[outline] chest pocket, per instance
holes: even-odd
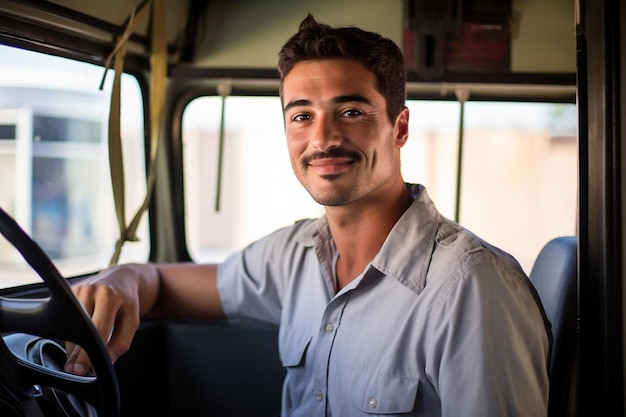
[[[349,397],[352,405],[362,412],[367,414],[378,415],[411,415],[410,412],[414,411],[419,383],[419,379],[405,376],[389,375],[378,374],[356,369],[353,369],[350,376]]]
[[[284,367],[290,368],[297,367],[303,367],[305,363],[305,359],[306,353],[312,338],[310,335],[299,333],[292,331],[286,331],[279,334],[279,347],[280,359]]]

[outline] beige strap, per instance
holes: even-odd
[[[125,186],[124,177],[120,119],[121,115],[120,107],[121,95],[121,76],[123,72],[123,68],[126,49],[124,44],[118,50],[115,56],[115,73],[111,96],[108,130],[109,134],[109,139],[108,143],[109,151],[110,174],[115,208],[120,236],[125,232]]]
[[[146,10],[148,10],[148,6],[152,0],[147,0],[134,9],[132,11],[125,29],[122,35],[119,37],[113,50],[108,56],[105,61],[105,69],[99,88],[101,91],[103,88],[108,70],[114,57],[116,57],[118,52],[125,44],[136,28],[137,23],[142,20]]]
[[[116,54],[115,66],[117,89],[114,82],[111,102],[109,143],[110,153],[111,175],[115,205],[119,228],[120,236],[116,243],[114,252],[110,261],[110,265],[115,265],[119,260],[122,248],[126,241],[137,241],[136,232],[142,216],[149,204],[153,192],[156,172],[156,158],[158,146],[158,138],[162,127],[167,71],[167,48],[166,21],[164,0],[150,0],[143,4],[152,3],[152,39],[150,63],[151,67],[150,102],[150,151],[148,163],[146,193],[143,201],[128,226],[126,226],[125,215],[125,199],[124,176],[119,123],[120,117],[120,100],[119,87],[121,75],[123,68],[123,45]],[[129,23],[138,21],[131,16]],[[118,55],[121,62],[118,68]],[[117,145],[110,144],[117,141]],[[114,131],[114,137],[110,133]]]

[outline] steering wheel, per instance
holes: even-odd
[[[0,337],[0,388],[8,389],[15,399],[22,401],[42,396],[49,392],[59,404],[59,414],[68,416],[83,415],[93,416],[94,409],[98,417],[119,417],[120,402],[118,382],[108,353],[89,316],[71,290],[69,285],[40,246],[29,237],[13,218],[0,208],[0,232],[22,255],[27,262],[45,282],[49,290],[50,298],[40,299],[10,298],[0,297],[0,334],[10,333],[35,335],[40,338],[33,345],[19,352],[7,345],[7,340],[12,334],[5,338]],[[87,352],[93,367],[93,375],[79,376],[63,372],[65,350],[53,340],[70,341],[79,345]],[[4,406],[16,409],[15,402],[8,406],[5,393]],[[3,401],[0,397],[0,411],[2,411]],[[89,404],[77,404],[77,399]]]

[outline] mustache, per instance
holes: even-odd
[[[304,168],[313,161],[318,159],[331,158],[335,158],[340,157],[353,159],[356,163],[362,158],[358,152],[345,149],[341,148],[332,148],[325,151],[317,151],[305,156],[301,157],[301,163]]]

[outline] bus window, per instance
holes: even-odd
[[[465,114],[459,221],[477,234],[513,254],[528,274],[541,247],[553,236],[575,234],[577,176],[576,113],[574,104],[490,102],[470,102],[465,103]],[[277,97],[226,97],[220,193],[218,198],[218,177],[220,128],[222,97],[201,97],[190,102],[183,114],[183,147],[187,244],[194,261],[219,261],[229,253],[278,228],[305,217],[318,217],[323,211],[300,186],[292,172],[286,148],[280,103]],[[439,209],[449,218],[455,218],[456,212],[460,103],[451,101],[409,100],[410,118],[409,140],[402,151],[402,169],[405,180],[424,184]]]
[[[292,173],[285,141],[281,106],[278,97],[229,97],[225,99],[224,138],[221,193],[218,198],[218,159],[222,98],[218,97],[202,97],[192,101],[187,107],[183,115],[183,148],[185,188],[186,226],[188,248],[193,259],[197,261],[219,261],[232,251],[280,227],[289,225],[301,218],[318,217],[323,213],[323,209],[313,201],[300,185]]]
[[[402,173],[405,181],[423,184],[440,211],[450,218],[454,218],[456,172],[458,144],[458,122],[460,111],[458,103],[450,101],[427,101],[407,100],[407,106],[410,112],[409,123],[409,138],[402,150]]]
[[[460,222],[489,241],[513,254],[528,274],[541,248],[555,236],[576,236],[578,176],[577,112],[575,104],[535,103],[493,103],[471,101],[466,103],[465,114],[465,132],[462,171]]]
[[[106,267],[113,252],[118,230],[112,198],[108,159],[107,133],[110,92],[113,77],[110,73],[102,92],[98,89],[104,70],[100,67],[71,60],[0,45],[0,173],[4,179],[0,184],[0,204],[51,257],[62,274],[69,277]],[[140,204],[145,192],[145,176],[142,95],[136,78],[125,74],[122,83],[122,135],[126,177],[127,218],[133,215],[131,211]],[[8,287],[40,280],[17,253],[3,239],[0,243],[0,287]],[[146,220],[139,231],[140,243],[128,243],[122,254],[123,261],[146,261],[149,248]]]
[[[465,106],[463,144],[461,163],[461,186],[458,222],[488,241],[513,254],[528,274],[542,246],[554,237],[576,234],[577,183],[577,117],[575,104],[545,103],[527,103],[466,101]],[[403,151],[403,174],[406,181],[423,183],[441,212],[453,220],[456,216],[456,198],[460,103],[409,100],[407,104],[410,110],[410,135]]]

